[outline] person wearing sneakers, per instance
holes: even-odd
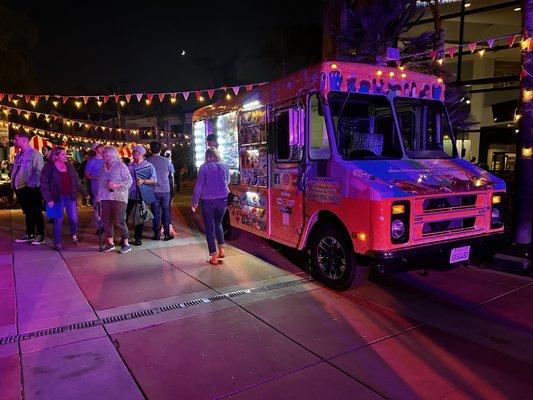
[[[27,242],[37,245],[44,243],[44,221],[42,213],[43,209],[43,202],[40,187],[40,177],[44,162],[42,155],[37,151],[30,147],[29,142],[30,136],[23,132],[17,132],[14,138],[14,144],[19,151],[14,158],[14,163],[11,174],[11,185],[16,195],[25,217],[26,233],[14,241],[18,243]]]
[[[74,244],[79,244],[79,238],[77,234],[78,224],[77,199],[77,192],[80,192],[85,197],[86,191],[82,184],[77,172],[72,164],[67,161],[67,155],[65,149],[61,147],[54,147],[49,154],[48,160],[42,170],[40,182],[40,188],[45,202],[50,208],[59,203],[61,208],[61,216],[54,219],[54,239],[56,250],[62,250],[61,239],[61,233],[63,218],[63,210],[66,210],[68,218],[71,238]]]
[[[87,162],[84,174],[89,184],[89,190],[91,198],[91,203],[93,206],[93,217],[96,230],[96,235],[100,234],[98,226],[98,207],[96,199],[99,188],[99,179],[103,171],[103,167],[104,163],[103,156],[104,144],[96,143],[92,146],[92,150],[96,153]]]
[[[170,232],[170,192],[169,175],[171,171],[169,160],[158,153],[161,151],[161,143],[154,141],[149,144],[150,146],[151,156],[147,158],[147,161],[152,164],[155,168],[157,176],[157,182],[154,186],[154,193],[156,200],[152,205],[152,212],[154,217],[153,222],[153,229],[154,235],[151,240],[160,240],[160,235],[161,221],[164,229],[164,239],[165,241],[174,239],[174,237]]]
[[[174,165],[172,161],[172,153],[170,149],[161,150],[161,155],[169,160],[170,168],[169,177],[168,175],[170,191],[169,212],[169,230],[171,235],[177,234],[172,225],[172,205],[175,193],[175,186],[174,181],[175,173],[175,169]],[[163,234],[165,229],[162,227],[160,233]]]
[[[143,201],[147,206],[156,200],[154,194],[153,187],[157,182],[157,178],[156,171],[153,165],[144,159],[147,150],[142,146],[138,145],[132,148],[133,161],[128,166],[133,182],[129,190],[129,197],[127,207],[127,218],[136,207],[141,206]],[[135,224],[134,231],[134,240],[133,245],[138,246],[142,245],[142,239],[143,223]],[[131,218],[135,221],[135,217]]]
[[[129,233],[126,221],[126,211],[128,200],[129,189],[133,182],[131,175],[127,167],[120,159],[118,151],[114,146],[106,146],[103,151],[104,166],[102,174],[99,181],[97,200],[101,202],[102,208],[102,218],[107,244],[104,250],[108,252],[115,249],[114,240],[114,228],[115,224],[119,228],[121,235],[121,248],[118,252],[122,254],[132,251],[128,241]]]
[[[211,257],[207,262],[213,265],[219,264],[219,258],[224,258],[224,237],[222,225],[222,221],[227,208],[227,200],[229,191],[228,186],[230,179],[229,174],[229,170],[226,164],[220,162],[220,157],[217,149],[213,147],[209,147],[205,153],[205,161],[199,169],[198,176],[193,193],[191,209],[195,213],[201,199],[202,214],[204,221],[206,238],[208,245],[209,253]],[[215,237],[218,244],[218,252],[215,242]]]

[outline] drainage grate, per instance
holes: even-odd
[[[185,308],[195,307],[225,299],[232,298],[248,294],[265,292],[273,290],[295,286],[310,282],[310,279],[297,279],[294,280],[261,286],[217,295],[206,298],[192,300],[182,303],[177,303],[129,313],[121,314],[93,320],[44,329],[27,333],[9,336],[0,338],[0,345],[15,343],[39,337],[57,334],[77,330],[100,326],[127,320],[135,319],[170,311]]]

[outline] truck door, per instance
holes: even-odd
[[[296,247],[303,231],[303,187],[302,182],[304,147],[305,108],[301,105],[291,105],[273,109],[270,116],[271,155],[272,165],[270,177],[270,207],[271,235],[273,239],[287,245]]]

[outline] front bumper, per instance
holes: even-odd
[[[364,262],[368,265],[376,268],[381,272],[399,272],[429,268],[435,269],[458,266],[468,261],[464,261],[450,265],[450,254],[452,249],[465,246],[470,246],[470,255],[469,260],[493,253],[505,245],[506,240],[506,236],[504,232],[499,232],[484,235],[441,242],[433,244],[387,251],[379,251],[371,250],[366,253]]]

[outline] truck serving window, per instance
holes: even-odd
[[[407,156],[411,158],[447,158],[454,157],[456,153],[455,146],[445,146],[444,143],[447,140],[454,143],[452,134],[444,106],[441,102],[433,100],[404,98],[395,98],[394,101],[400,127],[400,131]]]
[[[352,93],[330,92],[328,96],[331,114],[333,122],[337,144],[341,156],[346,160],[401,158],[402,154],[398,137],[394,128],[394,122],[390,103],[386,97],[382,96],[363,95]]]

